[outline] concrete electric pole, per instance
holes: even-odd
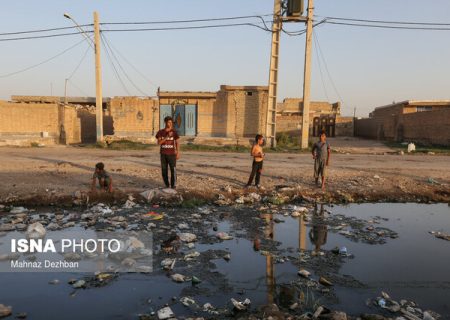
[[[100,32],[98,12],[94,12],[94,43],[92,43],[92,40],[76,21],[67,13],[64,13],[64,17],[71,20],[75,24],[77,28],[80,32],[86,39],[90,46],[94,49],[95,55],[95,66],[96,88],[96,142],[103,142],[103,120],[102,99],[103,101],[102,92],[101,62],[100,55]],[[67,78],[66,80],[66,86],[67,84]]]
[[[301,149],[307,149],[309,146],[309,127],[310,121],[309,117],[310,103],[311,79],[311,53],[313,30],[313,23],[314,5],[313,0],[308,0],[306,36],[305,53],[304,77],[303,92],[302,124],[301,133]]]
[[[276,118],[277,96],[278,69],[280,38],[280,34],[282,26],[281,7],[281,0],[274,0],[274,11],[272,29],[272,39],[271,52],[269,76],[269,84],[267,113],[266,130],[266,139],[272,148],[276,147]]]
[[[103,111],[102,106],[103,102],[102,93],[102,79],[101,70],[100,47],[100,38],[99,17],[97,12],[94,12],[94,33],[95,55],[95,65],[96,87],[96,138],[97,142],[103,142]]]

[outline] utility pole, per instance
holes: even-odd
[[[272,148],[276,147],[276,123],[277,91],[278,73],[278,69],[280,38],[280,34],[282,26],[281,7],[281,0],[274,0],[274,11],[272,29],[272,36],[271,53],[269,77],[269,84],[267,113],[266,128],[266,138]]]
[[[314,7],[313,0],[308,0],[306,36],[305,53],[304,79],[303,90],[302,130],[301,135],[301,149],[307,149],[309,145],[309,114],[310,106],[311,72],[311,58],[312,36]]]
[[[96,142],[103,142],[103,113],[102,106],[103,102],[102,93],[102,82],[101,71],[100,48],[100,33],[98,12],[94,12],[94,32],[95,54],[95,65],[96,87]]]

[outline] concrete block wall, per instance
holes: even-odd
[[[439,110],[405,114],[402,116],[403,134],[403,140],[408,141],[425,144],[429,144],[446,146],[450,146],[450,109],[441,109]]]
[[[159,115],[158,100],[150,98],[128,97],[115,97],[110,99],[110,103],[108,109],[108,114],[111,118],[111,134],[119,138],[135,140],[145,140],[153,138],[152,132],[156,133],[159,128]]]
[[[223,97],[224,108],[227,112],[226,131],[226,136],[234,138],[237,137],[253,137],[259,133],[265,134],[265,126],[267,118],[267,111],[266,113],[268,95],[268,91],[267,87],[251,86],[230,86],[222,85],[218,94]]]

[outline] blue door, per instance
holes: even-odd
[[[185,105],[185,135],[188,136],[196,136],[197,124],[196,105]]]
[[[165,127],[164,118],[167,116],[172,116],[172,106],[170,105],[160,105],[160,129],[166,128]]]
[[[173,117],[174,121],[174,127],[177,132],[180,136],[184,136],[185,134],[185,105],[176,105],[175,110]]]

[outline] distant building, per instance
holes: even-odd
[[[164,118],[169,115],[173,117],[176,130],[183,139],[196,143],[234,144],[239,143],[246,144],[258,133],[265,134],[267,115],[268,86],[238,86],[222,85],[217,92],[158,91],[157,97],[104,97],[103,102],[103,133],[107,139],[122,139],[146,142],[152,141],[157,131],[164,126]],[[96,141],[95,97],[16,96],[12,96],[11,101],[0,101],[0,145],[40,143],[49,144],[60,143],[65,144],[92,143]],[[311,102],[310,114],[311,124],[311,136],[315,136],[324,129],[330,137],[339,134],[353,134],[352,118],[340,118],[340,103]],[[290,98],[277,105],[277,133],[285,133],[295,136],[300,136],[302,117],[302,99]]]
[[[450,100],[409,100],[375,108],[370,114],[369,118],[359,119],[355,122],[355,135],[357,136],[381,140],[415,142],[425,144],[450,145]]]

